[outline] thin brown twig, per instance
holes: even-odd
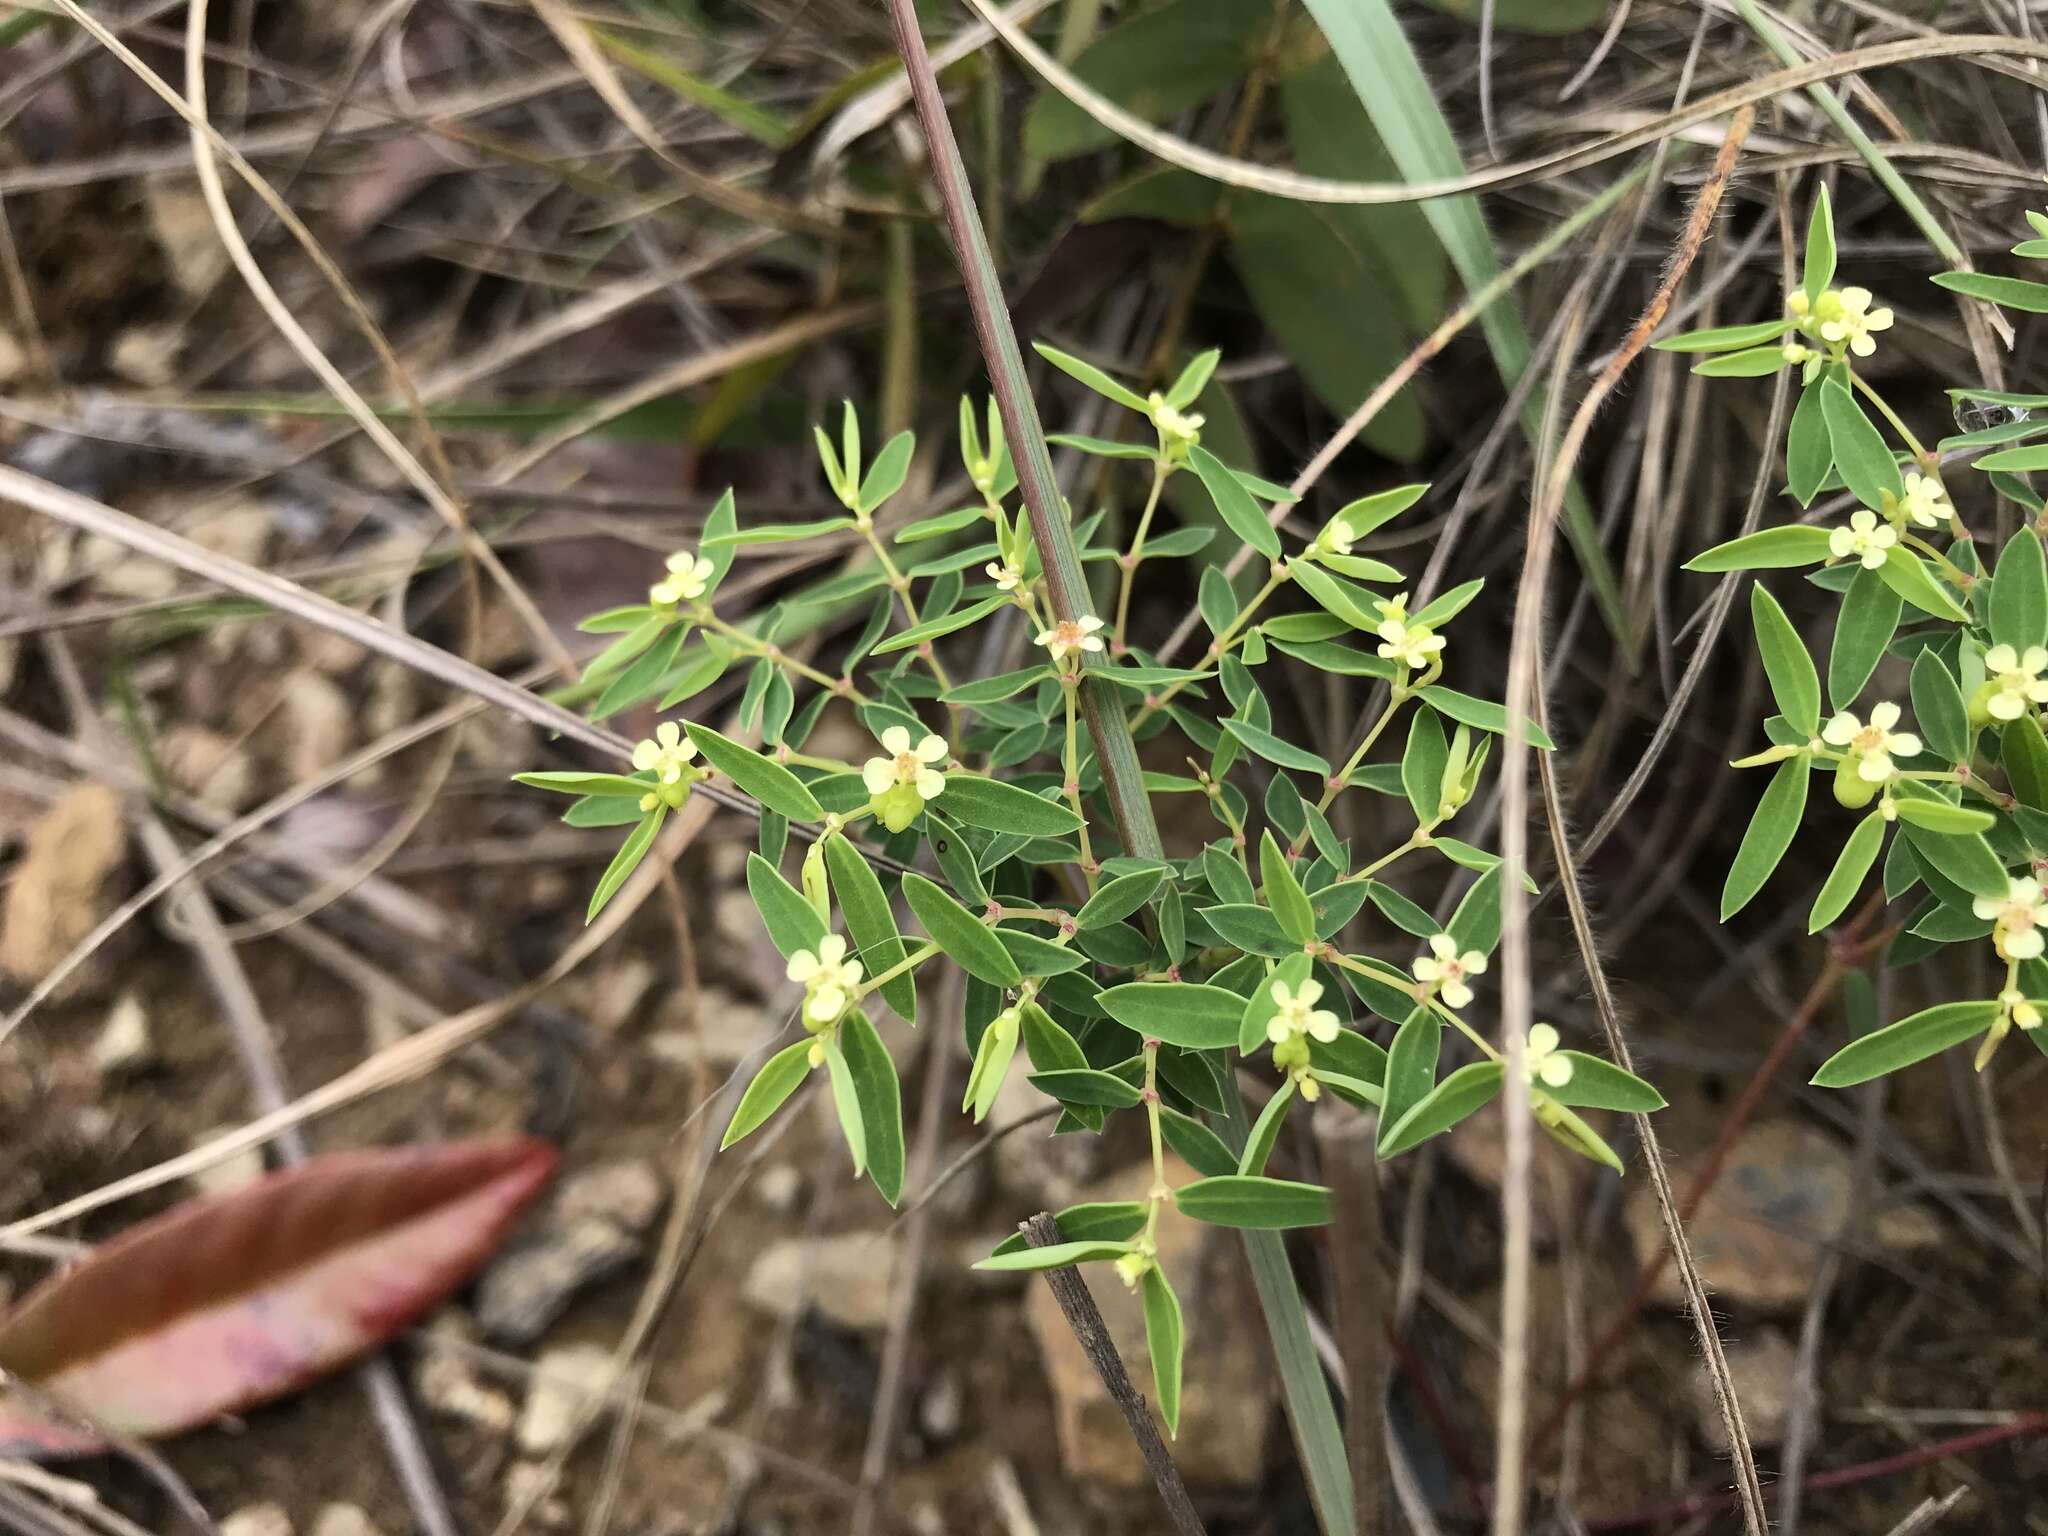
[[[1583,397],[1547,466],[1531,511],[1527,552],[1517,592],[1507,680],[1507,725],[1502,752],[1502,854],[1509,871],[1528,868],[1528,723],[1539,682],[1541,614],[1559,516],[1580,449],[1601,406],[1654,333],[1685,274],[1710,236],[1713,218],[1755,114],[1744,105],[1733,116],[1665,274],[1625,342]],[[1531,1203],[1534,1117],[1523,1062],[1534,1007],[1528,897],[1517,878],[1503,881],[1503,1006],[1506,1148],[1502,1193],[1504,1240],[1501,1388],[1492,1526],[1495,1536],[1519,1536],[1523,1517],[1528,1330],[1533,1239]],[[1737,1460],[1749,1536],[1765,1536],[1762,1494],[1752,1460]]]
[[[1183,1536],[1205,1536],[1205,1530],[1175,1463],[1160,1437],[1146,1401],[1132,1383],[1088,1287],[1073,1265],[1042,1271],[1062,1313],[1106,1391],[1126,1421],[1176,1532]],[[1063,1241],[1052,1215],[1042,1211],[1019,1226],[1028,1244],[1034,1248],[1050,1247]]]

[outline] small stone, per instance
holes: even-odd
[[[562,1529],[569,1523],[570,1513],[568,1506],[556,1493],[558,1482],[545,1465],[528,1462],[514,1462],[507,1470],[504,1483],[504,1501],[508,1510],[518,1508],[530,1509],[530,1520],[545,1529]]]
[[[121,332],[112,345],[107,363],[113,373],[128,382],[144,388],[164,388],[173,381],[176,371],[176,359],[180,346],[180,333],[176,328],[167,325],[133,326]]]
[[[267,1170],[260,1149],[252,1146],[243,1148],[221,1161],[211,1164],[192,1175],[192,1182],[200,1193],[206,1195],[221,1195],[243,1188],[261,1178]],[[218,1126],[197,1135],[191,1143],[196,1149],[234,1131],[238,1127]]]
[[[537,1360],[517,1426],[516,1442],[523,1455],[543,1456],[562,1446],[594,1397],[604,1390],[611,1373],[611,1352],[595,1344],[579,1344],[544,1350]]]
[[[332,1502],[322,1505],[312,1521],[310,1536],[382,1536],[381,1532],[363,1509],[354,1503]]]
[[[495,1258],[479,1284],[477,1308],[480,1325],[487,1336],[511,1343],[530,1343],[562,1314],[578,1292],[632,1264],[643,1252],[642,1234],[653,1223],[666,1198],[659,1172],[645,1160],[623,1159],[585,1169],[564,1182],[542,1223]]]
[[[794,1210],[802,1188],[802,1176],[797,1168],[788,1164],[774,1164],[760,1170],[752,1182],[752,1190],[756,1202],[771,1213],[787,1216]]]
[[[1874,1234],[1879,1245],[1890,1252],[1904,1254],[1920,1252],[1940,1246],[1945,1236],[1942,1225],[1919,1203],[1907,1203],[1885,1209],[1875,1217]]]
[[[1716,1299],[1770,1312],[1794,1309],[1806,1301],[1824,1256],[1841,1238],[1851,1209],[1852,1159],[1840,1144],[1822,1132],[1794,1121],[1774,1121],[1752,1126],[1737,1140],[1717,1181],[1686,1226],[1703,1282]],[[1654,1253],[1664,1242],[1663,1228],[1653,1193],[1639,1181],[1623,1207],[1639,1254]],[[1672,1307],[1684,1304],[1675,1266],[1666,1265],[1652,1294]],[[1686,1189],[1698,1159],[1673,1159],[1672,1186]]]
[[[1187,1346],[1181,1419],[1174,1459],[1206,1484],[1241,1488],[1256,1485],[1264,1474],[1266,1434],[1274,1397],[1272,1370],[1263,1331],[1244,1323],[1259,1312],[1241,1247],[1232,1233],[1168,1213],[1158,1227],[1159,1259],[1185,1309]],[[1025,1311],[1052,1389],[1056,1438],[1063,1466],[1073,1478],[1135,1489],[1147,1481],[1145,1466],[1120,1416],[1046,1285],[1027,1288]],[[1120,1282],[1109,1265],[1087,1265],[1079,1271],[1098,1304],[1115,1346],[1142,1390],[1151,1385],[1141,1297]],[[1140,1199],[1153,1182],[1149,1163],[1123,1170],[1080,1193],[1084,1202]],[[1165,1181],[1176,1188],[1197,1177],[1191,1168],[1169,1156]]]
[[[236,815],[254,804],[257,793],[256,773],[247,752],[229,737],[196,725],[179,724],[164,732],[158,743],[158,757],[167,778],[177,788],[217,810]]]
[[[284,1508],[279,1503],[268,1502],[242,1507],[219,1520],[219,1536],[293,1536],[293,1525]]]
[[[164,255],[167,273],[186,299],[201,299],[226,272],[231,259],[196,182],[191,177],[172,173],[144,178],[143,196],[149,228]]]
[[[963,1426],[965,1415],[964,1389],[958,1372],[949,1367],[941,1369],[918,1402],[918,1425],[927,1440],[943,1445],[957,1438]]]
[[[886,1329],[893,1311],[892,1289],[897,1253],[896,1240],[885,1235],[853,1232],[816,1238],[791,1237],[775,1241],[757,1257],[742,1286],[743,1299],[756,1310],[780,1319],[790,1319],[804,1306],[836,1326],[854,1332],[878,1332]]]
[[[1777,1330],[1764,1328],[1754,1340],[1728,1343],[1725,1350],[1730,1376],[1750,1441],[1758,1447],[1777,1445],[1784,1439],[1794,1398],[1797,1359],[1793,1345]],[[1704,1361],[1694,1361],[1687,1384],[1701,1441],[1718,1454],[1729,1454],[1731,1447]]]
[[[121,901],[127,869],[127,835],[120,796],[105,786],[85,783],[61,797],[30,829],[23,854],[12,874],[0,914],[0,970],[25,987],[34,984],[59,963]],[[53,994],[58,1001],[72,1001],[106,990],[116,972],[116,955],[105,948],[74,972]]]
[[[666,1201],[666,1188],[661,1175],[652,1162],[644,1159],[617,1159],[582,1170],[563,1180],[553,1201],[556,1213],[565,1220],[596,1218],[607,1219],[631,1233],[642,1233],[650,1227]]]
[[[92,1060],[104,1076],[114,1077],[140,1072],[153,1063],[155,1055],[147,1014],[137,994],[131,990],[122,993],[110,1011],[92,1047]]]
[[[308,668],[297,671],[284,691],[279,731],[285,745],[282,762],[293,784],[318,777],[342,758],[352,744],[355,713],[346,696],[332,680]]]
[[[468,1342],[469,1331],[453,1308],[443,1310],[428,1331],[428,1342],[414,1370],[414,1386],[422,1401],[431,1411],[464,1421],[496,1434],[510,1429],[515,1414],[509,1395],[482,1382],[461,1352],[450,1344]]]
[[[640,955],[627,955],[598,972],[585,992],[584,1011],[593,1025],[605,1034],[615,1033],[631,1020],[658,977],[652,962]]]

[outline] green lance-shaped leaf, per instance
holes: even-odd
[[[892,636],[874,647],[873,654],[877,656],[890,654],[915,647],[973,625],[1008,604],[1011,600],[1006,596],[995,596],[934,617]]]
[[[906,480],[914,449],[914,435],[906,430],[894,435],[877,454],[859,486],[857,505],[862,512],[871,514],[899,491]]]
[[[1949,834],[1984,833],[1995,825],[1995,818],[1987,811],[1973,807],[1961,806],[1939,798],[1902,797],[1895,801],[1899,819],[1914,827]]]
[[[1449,1129],[1493,1100],[1500,1093],[1505,1068],[1497,1061],[1471,1063],[1450,1074],[1392,1124],[1381,1139],[1378,1154],[1382,1160],[1389,1159]]]
[[[761,1126],[797,1089],[811,1070],[809,1056],[814,1040],[806,1037],[781,1050],[764,1063],[742,1096],[722,1139],[721,1150],[728,1148]]]
[[[1787,366],[1782,347],[1774,343],[1738,351],[1721,353],[1703,358],[1691,370],[1694,374],[1711,377],[1765,377]]]
[[[1790,319],[1777,319],[1684,332],[1660,339],[1651,345],[1658,350],[1689,353],[1728,352],[1744,350],[1783,336],[1793,323]]]
[[[1505,735],[1508,727],[1508,717],[1504,706],[1437,685],[1417,689],[1417,696],[1442,714],[1459,723],[1497,735]],[[1525,720],[1524,728],[1530,744],[1540,750],[1554,750],[1554,743],[1544,730],[1533,722]]]
[[[1862,691],[1891,642],[1899,623],[1903,601],[1877,571],[1859,567],[1845,595],[1837,618],[1828,669],[1828,694],[1836,710],[1848,709]]]
[[[2048,568],[2040,539],[2030,528],[2022,527],[2009,539],[1997,563],[1991,591],[1989,622],[1993,640],[2023,652],[2048,640]]]
[[[1484,588],[1485,578],[1475,578],[1449,588],[1411,616],[1410,624],[1441,628],[1473,601]]]
[[[1956,271],[1937,274],[1931,279],[1935,284],[1956,293],[2027,313],[2048,313],[2048,285],[2028,280],[1981,273]]]
[[[1822,407],[1835,463],[1848,489],[1870,509],[1885,505],[1883,498],[1887,494],[1895,500],[1903,498],[1903,483],[1896,459],[1876,425],[1870,421],[1846,384],[1832,377],[1822,384]]]
[[[2006,725],[2001,735],[2001,757],[2014,793],[2023,804],[2038,810],[2048,809],[2048,738],[2044,738],[2040,725],[2029,712]]]
[[[643,816],[633,828],[597,883],[587,908],[586,923],[592,920],[612,898],[648,853],[665,819],[666,806],[658,806],[654,811]]]
[[[1915,718],[1930,750],[1939,758],[1954,764],[1968,763],[1971,753],[1971,732],[1965,703],[1955,678],[1933,648],[1923,650],[1912,666],[1910,688]]]
[[[1828,434],[1820,383],[1816,381],[1802,389],[1788,429],[1786,453],[1788,489],[1802,507],[1809,506],[1819,491],[1833,465],[1833,446]]]
[[[827,931],[824,921],[809,900],[758,853],[750,853],[747,862],[747,882],[750,895],[775,947],[786,958],[800,951],[816,952]]]
[[[1076,914],[1076,924],[1082,931],[1118,922],[1136,912],[1148,902],[1164,880],[1165,870],[1149,869],[1132,872],[1103,883]]]
[[[1816,933],[1835,921],[1847,907],[1864,883],[1881,847],[1885,822],[1880,812],[1872,811],[1857,826],[1844,844],[1830,873],[1816,897],[1809,916],[1809,933]]]
[[[1969,616],[1936,580],[1929,566],[1915,553],[1901,544],[1895,544],[1886,551],[1885,563],[1877,570],[1883,580],[1908,603],[1938,618],[1960,623],[1968,622]]]
[[[1313,943],[1317,937],[1315,915],[1308,897],[1269,828],[1263,833],[1260,848],[1261,874],[1265,901],[1285,935],[1294,942],[1305,945]]]
[[[1221,721],[1222,727],[1254,754],[1282,768],[1314,774],[1325,782],[1332,774],[1332,766],[1317,754],[1293,745],[1269,730],[1240,719],[1230,718]]]
[[[1263,1174],[1288,1110],[1296,1094],[1296,1079],[1290,1074],[1268,1101],[1254,1125],[1238,1164],[1237,1171],[1240,1175],[1253,1176]]]
[[[1810,738],[1819,730],[1820,683],[1809,652],[1776,599],[1759,583],[1751,584],[1751,616],[1765,671],[1778,709],[1799,733]]]
[[[1808,227],[1802,266],[1802,289],[1809,303],[1817,301],[1833,280],[1836,267],[1836,250],[1830,198],[1825,184],[1819,184]]]
[[[1441,1043],[1442,1021],[1432,1009],[1417,1007],[1400,1026],[1389,1050],[1384,1082],[1378,1156],[1386,1156],[1390,1130],[1434,1089]]]
[[[630,797],[636,799],[648,793],[652,786],[648,781],[619,775],[583,772],[527,772],[513,775],[514,782],[560,794],[608,797]]]
[[[1224,988],[1204,984],[1141,982],[1106,988],[1095,999],[1109,1016],[1142,1036],[1191,1049],[1213,1049],[1236,1044],[1245,1000]]]
[[[1034,1087],[1063,1104],[1114,1109],[1130,1108],[1142,1101],[1140,1088],[1113,1073],[1084,1067],[1061,1069],[1033,1074],[1029,1080]]]
[[[1141,1286],[1148,1347],[1159,1413],[1171,1436],[1176,1437],[1180,1417],[1184,1329],[1181,1305],[1165,1275],[1156,1264],[1146,1272]]]
[[[1014,1057],[1020,1032],[1006,1011],[984,1030],[978,1043],[962,1103],[962,1111],[971,1110],[976,1125],[983,1121],[992,1107]]]
[[[1060,837],[1077,831],[1082,822],[1070,809],[1013,784],[976,775],[949,772],[939,803],[948,816],[964,825],[1033,837]]]
[[[1987,1030],[1997,1018],[1998,1004],[1990,1000],[1946,1003],[1929,1008],[1850,1043],[1824,1063],[1810,1081],[1817,1086],[1839,1088],[1863,1083],[1932,1056]]]
[[[1757,894],[1781,860],[1796,833],[1806,803],[1810,771],[1808,759],[1801,754],[1780,763],[1755,812],[1731,866],[1722,895],[1720,917],[1724,921],[1742,909]]]
[[[1082,968],[1089,963],[1087,956],[1067,946],[1056,944],[1019,929],[1000,927],[992,930],[1025,976],[1043,978],[1059,975]]]
[[[1200,1174],[1207,1176],[1227,1175],[1235,1171],[1237,1159],[1220,1137],[1197,1119],[1166,1106],[1160,1106],[1161,1130],[1168,1146]]]
[[[1048,362],[1092,391],[1127,408],[1149,417],[1149,406],[1144,399],[1099,368],[1043,342],[1033,342],[1033,349]]]
[[[1830,558],[1829,530],[1811,525],[1792,524],[1747,535],[1710,548],[1685,563],[1684,569],[1702,572],[1721,572],[1750,569],[1787,568],[1821,563]]]
[[[830,1036],[824,1050],[835,1110],[852,1159],[855,1176],[859,1177],[866,1171],[867,1143],[863,1106],[840,1040]]]
[[[1278,559],[1282,553],[1278,535],[1243,484],[1231,470],[1206,449],[1196,445],[1190,452],[1190,462],[1228,528],[1244,543],[1270,559]]]
[[[1007,988],[1019,985],[1023,977],[1015,961],[990,929],[928,879],[911,872],[903,877],[903,891],[917,919],[940,949],[972,976],[996,986]]]
[[[1475,950],[1488,955],[1499,941],[1502,927],[1501,894],[1501,866],[1497,865],[1477,878],[1454,911],[1446,929],[1461,951]]]
[[[1120,1201],[1116,1202],[1089,1202],[1067,1207],[1055,1214],[1054,1223],[1063,1242],[1092,1241],[1121,1242],[1134,1237],[1145,1225],[1149,1207],[1145,1201]],[[991,1250],[995,1256],[1026,1250],[1029,1246],[1021,1233],[1013,1233]]]
[[[895,1206],[900,1196],[905,1172],[905,1144],[898,1077],[893,1062],[872,1023],[857,1009],[845,1015],[838,1027],[839,1041],[863,1124],[867,1173],[890,1206]]]
[[[1448,760],[1449,744],[1438,716],[1430,708],[1418,707],[1413,716],[1401,764],[1401,781],[1418,823],[1434,822],[1440,809],[1443,771]]]
[[[1094,1240],[1085,1240],[1050,1245],[1039,1248],[1028,1247],[993,1254],[972,1266],[981,1271],[998,1272],[1038,1271],[1118,1258],[1132,1251],[1132,1243]]]
[[[835,832],[825,840],[824,855],[831,887],[838,900],[850,936],[867,976],[879,975],[899,963],[906,950],[895,923],[893,912],[877,876],[860,852],[843,834]],[[916,994],[913,973],[908,970],[881,985],[879,995],[905,1022],[916,1023]]]
[[[1369,595],[1339,580],[1306,560],[1295,560],[1289,568],[1293,581],[1331,616],[1354,629],[1370,634],[1375,632],[1380,619],[1369,601]]]
[[[1209,1224],[1256,1230],[1275,1230],[1322,1225],[1330,1220],[1329,1190],[1319,1186],[1258,1176],[1228,1175],[1201,1179],[1180,1187],[1173,1198],[1180,1213]]]
[[[1562,1087],[1545,1086],[1542,1091],[1557,1102],[1572,1107],[1602,1109],[1633,1113],[1649,1113],[1666,1107],[1666,1101],[1653,1085],[1604,1058],[1573,1050],[1558,1052],[1558,1058],[1571,1062],[1572,1075]]]
[[[823,820],[825,814],[807,788],[787,768],[699,723],[687,722],[684,728],[706,762],[727,776],[735,785],[765,806],[789,818],[793,822],[811,823]]]
[[[1918,798],[1902,792],[1894,796],[1901,809],[1902,832],[1925,864],[1974,896],[2005,896],[2010,879],[2000,858],[1980,832],[1953,833],[1919,825],[1907,817],[1903,807]]]

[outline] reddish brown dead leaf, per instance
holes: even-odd
[[[508,1138],[332,1153],[221,1196],[190,1200],[109,1242],[33,1290],[0,1324],[0,1367],[112,1432],[139,1437],[173,1434],[290,1392],[375,1348],[445,1297],[479,1265],[555,1169],[557,1152],[536,1138]],[[0,1394],[0,1453],[75,1454],[100,1448],[96,1437],[53,1422],[25,1398]]]

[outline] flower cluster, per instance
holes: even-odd
[[[1867,288],[1855,286],[1840,289],[1828,288],[1811,301],[1803,290],[1795,290],[1787,299],[1787,309],[1799,334],[1820,345],[1816,349],[1792,340],[1784,345],[1784,356],[1792,363],[1814,362],[1818,354],[1837,360],[1846,352],[1860,358],[1872,356],[1876,348],[1873,333],[1889,329],[1896,319],[1890,307],[1871,308],[1873,296]]]
[[[690,550],[679,550],[668,556],[665,563],[668,575],[649,589],[649,603],[658,609],[671,610],[684,603],[693,603],[703,597],[714,574],[713,561]]]
[[[835,1026],[855,1000],[864,969],[859,961],[847,959],[848,943],[842,935],[829,934],[820,940],[816,951],[798,950],[789,957],[786,969],[787,979],[801,984],[805,990],[801,1013],[805,1029],[819,1035]],[[812,1066],[822,1064],[824,1056],[823,1042],[814,1042],[810,1056]]]
[[[1993,921],[1993,945],[2001,958],[2010,962],[2040,958],[2044,950],[2044,939],[2040,929],[2048,920],[2048,896],[2039,882],[2031,877],[2012,877],[2004,897],[1980,896],[1974,899],[1973,912],[1978,919]]]
[[[1336,1040],[1343,1026],[1337,1013],[1316,1007],[1325,993],[1322,983],[1309,979],[1294,987],[1276,980],[1269,991],[1276,1010],[1267,1022],[1267,1037],[1272,1046],[1274,1067],[1292,1075],[1304,1099],[1312,1101],[1319,1095],[1319,1086],[1309,1074],[1311,1039],[1325,1044]]]
[[[1447,1006],[1460,1010],[1470,1005],[1474,997],[1466,978],[1484,973],[1488,966],[1487,956],[1476,949],[1459,952],[1456,940],[1449,933],[1437,933],[1428,940],[1431,955],[1416,959],[1412,967],[1413,976],[1427,988],[1434,990]]]
[[[1923,748],[1919,736],[1895,729],[1903,715],[1899,704],[1884,700],[1872,706],[1867,724],[1851,711],[1841,711],[1825,722],[1820,737],[1826,744],[1842,749],[1844,754],[1838,766],[1835,789],[1838,802],[1853,809],[1867,804],[1881,786],[1890,785],[1898,774],[1894,758],[1917,756]]]
[[[1185,460],[1190,449],[1199,443],[1204,418],[1201,414],[1181,411],[1169,403],[1163,394],[1155,391],[1147,399],[1148,414],[1158,434],[1162,454],[1168,463],[1178,463]]]
[[[705,774],[692,763],[699,752],[696,743],[684,736],[679,725],[673,721],[664,721],[657,726],[653,738],[640,740],[633,749],[631,761],[636,771],[655,774],[656,787],[640,798],[639,807],[644,814],[662,803],[675,810],[683,804],[693,783]]]
[[[867,759],[862,770],[862,781],[871,796],[873,810],[893,832],[901,832],[915,820],[926,802],[936,799],[945,788],[945,775],[934,765],[946,762],[951,752],[944,738],[929,733],[913,745],[908,728],[890,725],[879,738],[884,755]]]

